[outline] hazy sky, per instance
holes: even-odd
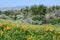
[[[22,6],[26,6],[37,5],[42,4],[48,6],[56,5],[60,5],[60,0],[0,0],[0,7],[11,7]]]

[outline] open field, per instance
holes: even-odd
[[[7,20],[2,20],[1,18],[0,23],[0,40],[60,40],[60,25],[53,25],[49,24],[39,25],[25,24],[26,23],[22,24],[20,22],[16,21],[13,21],[9,20],[11,21]]]
[[[60,1],[58,0],[16,0],[18,1],[14,0],[1,0],[0,3],[0,40],[60,40]]]

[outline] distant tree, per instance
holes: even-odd
[[[9,9],[8,11],[4,11],[5,16],[6,15],[10,15],[11,13],[11,11]]]
[[[46,8],[47,10],[46,6],[42,5],[37,6],[35,5],[31,7],[32,15],[34,16],[35,14],[35,17],[33,17],[33,20],[37,21],[36,20],[40,21],[44,21],[45,20]]]
[[[30,11],[29,7],[26,7],[22,9],[21,10],[24,15],[24,19],[26,19],[28,15],[29,10]]]
[[[42,5],[39,5],[38,8],[38,14],[41,15],[45,15],[46,13],[46,9],[47,11],[46,6]]]
[[[2,12],[0,9],[0,14],[1,16]]]
[[[34,6],[32,6],[30,10],[32,11],[32,15],[34,15],[38,14],[38,8],[35,4]]]

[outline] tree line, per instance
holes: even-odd
[[[20,10],[6,10],[6,11],[2,11],[0,10],[0,15],[4,14],[5,15],[15,20],[19,20],[17,19],[17,15],[23,15],[23,18],[22,18],[24,21],[25,19],[31,18],[31,20],[34,20],[32,21],[32,24],[47,24],[47,23],[56,24],[60,23],[59,19],[60,20],[60,16],[59,15],[60,15],[60,11],[59,10],[60,10],[60,6],[51,6],[51,7],[48,7],[43,5],[33,5],[33,6],[29,7],[28,6],[20,9]],[[13,15],[14,17],[12,17]],[[56,17],[54,18],[54,17]],[[55,12],[54,12],[55,11]],[[57,11],[57,12],[56,11]],[[58,13],[57,13],[58,12]],[[59,14],[59,15],[58,14]],[[47,16],[47,17],[46,16]],[[50,16],[50,17],[49,16]],[[49,18],[48,17],[49,17]],[[46,19],[47,18],[47,19]]]

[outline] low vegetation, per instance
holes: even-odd
[[[22,24],[24,25],[18,24],[15,22],[3,21],[4,22],[0,23],[0,40],[60,40],[60,31],[56,29],[59,28],[60,29],[59,27],[54,27],[54,26],[50,24],[51,25],[38,25],[40,26],[36,25],[32,25]]]

